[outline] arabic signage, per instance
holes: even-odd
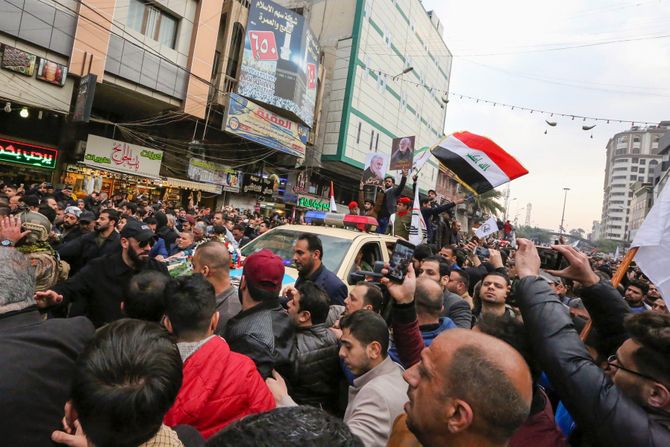
[[[310,210],[321,211],[330,211],[330,204],[329,200],[322,198],[312,196],[298,195],[298,199],[297,204],[300,207],[306,208]]]
[[[269,196],[273,195],[276,190],[276,182],[270,179],[263,178],[259,176],[255,175],[245,174],[244,177],[243,188],[243,192]]]
[[[93,74],[88,74],[80,79],[73,113],[72,121],[77,122],[88,123],[89,121],[96,87],[97,75]]]
[[[309,131],[308,127],[275,114],[237,94],[230,93],[224,119],[225,131],[240,137],[289,154],[301,158],[305,157],[305,149]]]
[[[0,161],[25,165],[36,167],[51,169],[55,169],[58,156],[58,150],[54,148],[49,148],[11,140],[0,139]]]
[[[240,180],[242,176],[240,172],[228,167],[215,163],[195,158],[189,159],[188,177],[193,180],[222,186],[224,191],[233,192],[239,192],[240,188]]]
[[[84,163],[90,166],[122,172],[147,177],[158,177],[163,156],[163,152],[155,149],[127,143],[89,134],[88,137],[84,159]]]
[[[26,76],[31,76],[34,74],[37,60],[37,56],[19,49],[5,45],[4,44],[1,66],[4,69],[16,72]]]
[[[303,16],[267,0],[252,0],[250,9],[237,93],[242,95],[280,108],[292,112],[311,127],[313,123],[316,99],[319,58],[319,49],[316,38],[309,28]]]

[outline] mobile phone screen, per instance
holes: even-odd
[[[389,279],[399,283],[403,282],[405,276],[410,262],[411,262],[415,247],[411,244],[398,240],[394,248],[389,265],[390,269],[388,275]]]

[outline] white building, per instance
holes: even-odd
[[[634,126],[628,131],[618,133],[609,140],[606,149],[606,162],[604,182],[604,195],[601,222],[602,238],[623,241],[631,241],[630,226],[631,208],[634,191],[630,188],[635,182],[653,183],[654,174],[660,164],[668,159],[667,155],[660,154],[659,142],[661,138],[670,128],[670,122],[661,122],[658,126],[642,127]]]
[[[278,0],[280,4],[301,11],[309,20],[310,26],[319,39],[319,44],[324,54],[323,63],[326,69],[326,77],[314,156],[308,158],[308,165],[321,166],[321,171],[341,184],[349,186],[352,192],[357,189],[367,154],[371,152],[391,153],[392,140],[399,137],[416,136],[415,149],[427,147],[437,143],[443,135],[452,56],[442,37],[442,26],[435,15],[425,10],[420,0],[343,0],[333,1],[303,0]],[[435,187],[438,173],[437,160],[431,159],[421,172],[419,183],[423,191]]]

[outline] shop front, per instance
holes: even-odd
[[[23,184],[27,189],[31,184],[45,181],[52,182],[53,172],[57,164],[59,153],[57,148],[44,146],[8,138],[0,137],[0,180],[4,183],[15,183],[18,185]]]
[[[156,149],[137,145],[89,134],[86,144],[84,159],[81,163],[66,166],[62,178],[62,182],[73,186],[75,194],[85,196],[94,191],[106,192],[109,197],[119,195],[131,200],[140,196],[151,201],[160,200],[162,196],[160,170],[164,152]]]

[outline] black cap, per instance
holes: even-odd
[[[120,236],[127,239],[132,237],[139,242],[143,242],[155,238],[155,234],[148,225],[137,221],[129,219],[120,234]]]
[[[88,223],[92,222],[96,220],[96,217],[94,213],[90,211],[85,211],[80,214],[79,219],[80,222],[88,222]]]

